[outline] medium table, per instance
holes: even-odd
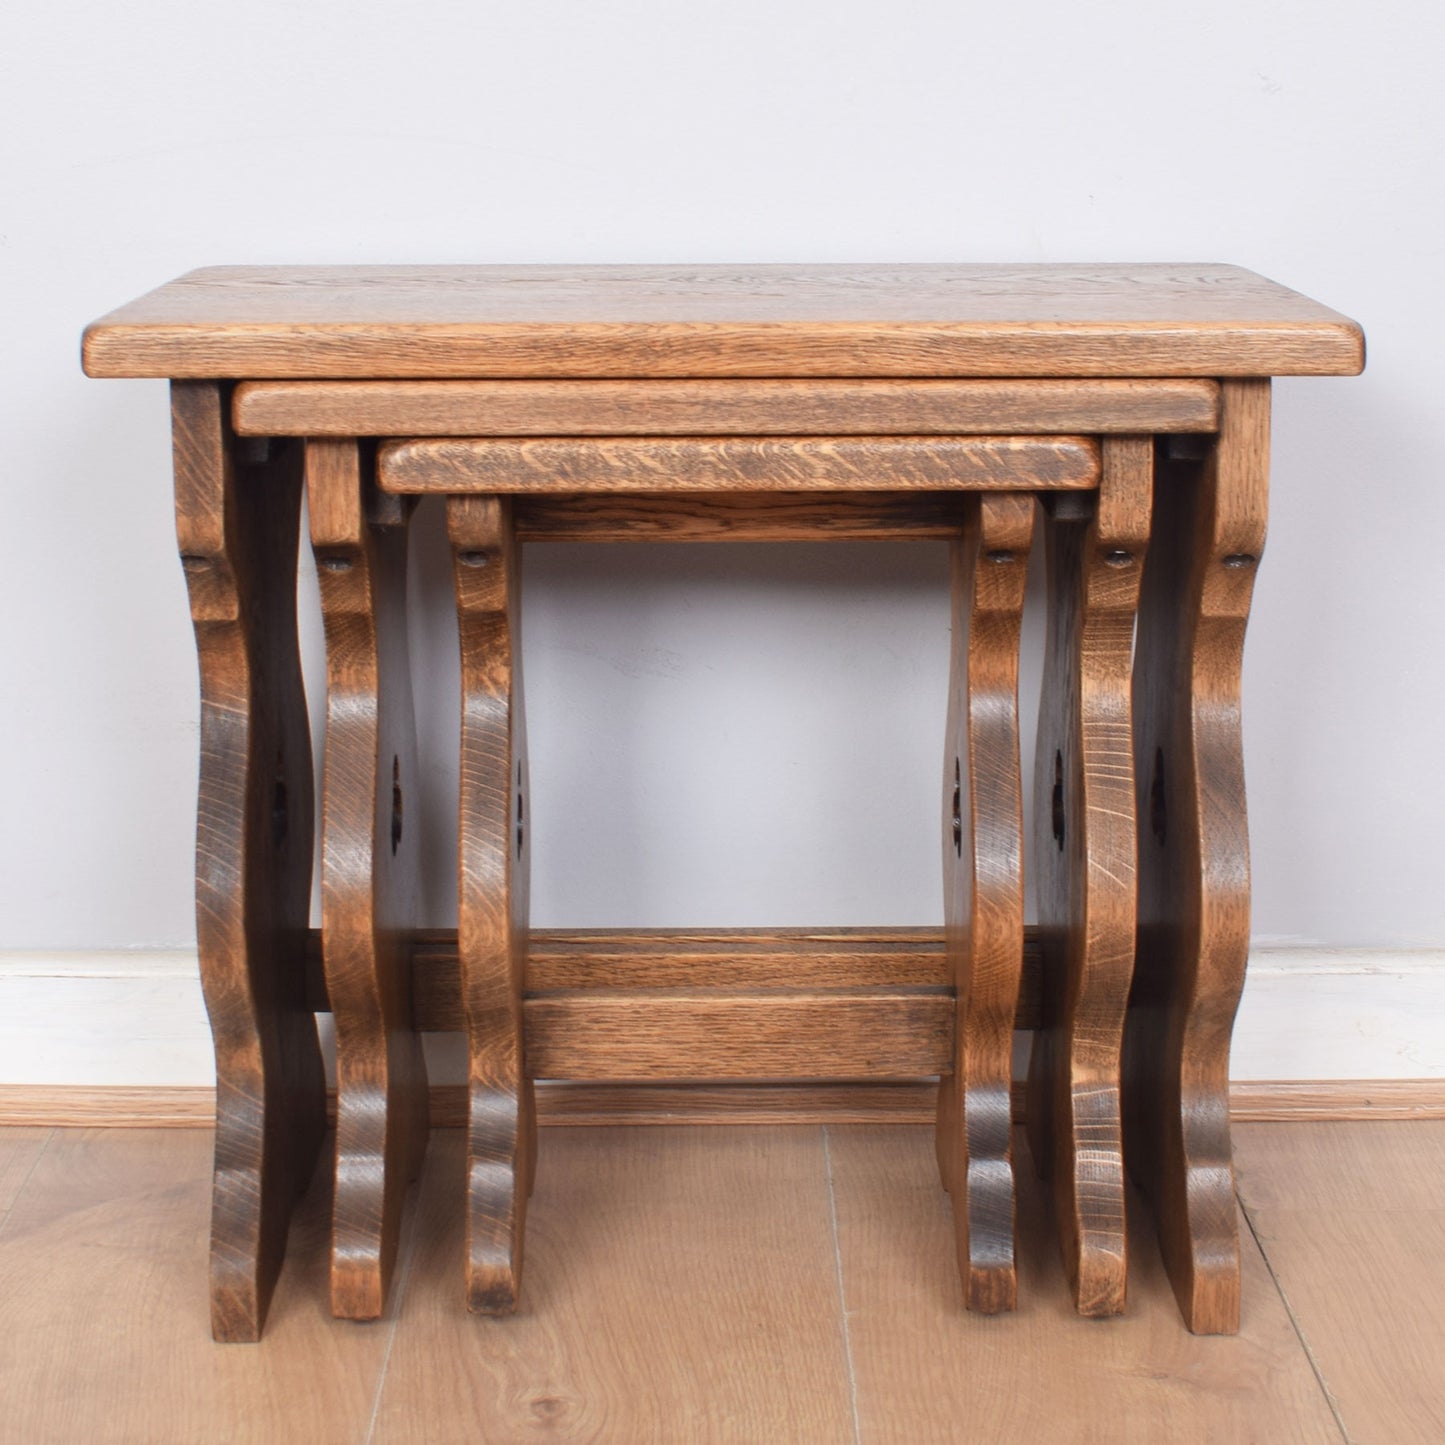
[[[937,1159],[953,1204],[966,1304],[990,1312],[1016,1303],[1010,1050],[1016,1025],[1037,1029],[1024,1097],[1031,1156],[1051,1179],[1064,1262],[1081,1314],[1112,1315],[1126,1302],[1125,1164],[1144,1190],[1187,1326],[1210,1333],[1238,1328],[1239,1257],[1228,1118],[1228,1050],[1249,941],[1248,851],[1239,716],[1241,647],[1265,530],[1271,376],[1357,374],[1364,344],[1355,323],[1256,274],[1217,265],[221,268],[194,271],[91,325],[83,349],[91,376],[171,378],[178,535],[200,658],[202,713],[196,888],[199,956],[218,1065],[210,1298],[217,1339],[257,1339],[283,1254],[290,1210],[323,1147],[327,1097],[314,1013],[332,1010],[338,1043],[331,1307],[354,1319],[381,1314],[397,1254],[403,1197],[425,1150],[429,1106],[419,1030],[464,1027],[469,1041],[466,1290],[475,1311],[515,1308],[535,1150],[534,1080],[877,1080],[938,1076]],[[529,932],[527,775],[520,678],[518,545],[540,541],[881,539],[947,539],[952,553],[953,644],[942,787],[943,930]],[[458,931],[423,932],[417,913],[416,745],[405,635],[406,535],[417,497],[444,497],[460,626],[462,701]],[[319,979],[308,970],[313,764],[297,649],[296,566],[302,491],[306,492],[328,649]],[[1031,843],[1024,841],[1017,656],[1028,556],[1045,551],[1049,612]],[[1025,853],[1037,893],[1038,926],[1024,928]]]

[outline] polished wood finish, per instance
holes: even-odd
[[[546,1005],[549,1050],[573,1048],[572,1033],[587,1029],[592,1010],[608,1000],[630,998],[643,1008],[687,1008],[686,997],[712,1000],[714,1008],[733,997],[744,1000],[766,992],[789,996],[784,1005],[806,1009],[814,1003],[833,1004],[869,993],[903,999],[910,994],[953,994],[956,971],[941,929],[817,930],[529,930],[523,1007],[530,1039],[540,1003]],[[464,1032],[466,1015],[455,931],[429,930],[417,934],[411,953],[412,1004],[414,1027],[421,1032]],[[1038,942],[1035,929],[1025,929],[1013,1027],[1034,1029],[1040,1016]],[[319,1013],[332,1009],[317,947],[308,971],[309,1003]],[[829,1039],[813,1036],[812,1077],[831,1072]],[[945,1073],[952,1066],[945,1058],[939,1066]],[[866,1050],[865,1039],[850,1046]]]
[[[0,1227],[10,1211],[39,1159],[50,1141],[51,1130],[40,1127],[11,1127],[0,1129]]]
[[[942,1072],[949,1067],[953,999],[943,990],[881,988],[846,992],[771,990],[766,992],[681,990],[637,991],[580,990],[569,996],[539,995],[528,999],[525,1008],[528,1070],[539,1078],[612,1080],[701,1079],[877,1078],[903,1078]]]
[[[940,1085],[936,1133],[937,1155],[944,1186],[952,1193],[957,1253],[967,1307],[991,1313],[1016,1307],[1011,1101],[1013,1037],[1024,958],[1024,863],[1018,708],[1019,639],[1035,513],[1035,499],[1026,493],[985,494],[968,530],[951,548],[953,641],[944,767],[942,837],[946,948],[955,987],[953,1053]]]
[[[940,491],[906,492],[860,491],[852,492],[812,492],[651,494],[573,493],[517,495],[512,506],[517,540],[527,542],[747,542],[873,540],[951,540],[959,532],[969,502],[965,493]]]
[[[1314,1376],[1306,1340],[1302,1343],[1260,1250],[1246,1238],[1250,1307],[1241,1338],[1230,1343],[1197,1339],[1183,1332],[1142,1210],[1133,1218],[1131,1302],[1127,1315],[1089,1326],[1078,1319],[1058,1262],[1049,1193],[1034,1178],[1026,1147],[1020,1140],[1018,1252],[1021,1308],[993,1319],[964,1313],[957,1279],[937,1265],[954,1232],[945,1197],[937,1190],[927,1137],[922,1130],[828,1127],[842,1290],[861,1440],[936,1442],[1104,1441],[1154,1445],[1161,1441],[1223,1442],[1283,1441],[1341,1445],[1325,1389]]]
[[[1440,1308],[1445,1270],[1445,1121],[1387,1125],[1344,1123],[1239,1129],[1235,1142],[1239,1195],[1252,1233],[1263,1248],[1332,1401],[1346,1440],[1434,1443],[1445,1436],[1445,1319]],[[1240,1245],[1247,1252],[1252,1241],[1246,1233]]]
[[[1270,389],[1267,379],[1224,383],[1220,434],[1203,461],[1168,460],[1161,469],[1135,651],[1135,771],[1140,821],[1138,959],[1127,1029],[1125,1058],[1130,1166],[1154,1209],[1164,1256],[1187,1324],[1198,1333],[1233,1333],[1240,1322],[1240,1248],[1233,1200],[1228,1101],[1229,1039],[1243,983],[1249,943],[1249,860],[1240,722],[1240,667],[1254,578],[1265,539]]]
[[[859,1082],[707,1083],[582,1083],[559,1081],[536,1084],[538,1127],[563,1125],[866,1124],[936,1126],[937,1086],[928,1080]],[[0,1085],[0,1128],[211,1128],[215,1117],[215,1090],[200,1086],[78,1086]],[[1234,1124],[1357,1121],[1377,1123],[1445,1120],[1445,1091],[1439,1078],[1410,1079],[1233,1082],[1229,1088],[1230,1116]],[[465,1128],[467,1115],[466,1085],[433,1084],[430,1091],[432,1127]],[[1016,1123],[1024,1122],[1024,1085],[1014,1083],[1012,1112]]]
[[[738,988],[835,990],[865,987],[952,987],[942,932],[937,929],[787,928],[783,929],[534,930],[529,939],[526,986],[531,993],[583,988]],[[440,960],[446,952],[445,934],[417,947],[420,957]]]
[[[264,1340],[245,1349],[218,1349],[206,1338],[206,1296],[197,1286],[206,1255],[211,1142],[209,1130],[71,1129],[54,1131],[8,1216],[0,1220],[0,1276],[4,1281],[8,1333],[0,1367],[4,1438],[32,1445],[128,1445],[132,1442],[317,1442],[356,1445],[365,1440],[390,1328],[359,1328],[332,1321],[316,1303],[325,1297],[330,1170],[316,1170],[314,1185],[296,1208],[287,1260],[271,1304]]]
[[[1173,1299],[1138,1210],[1130,1314],[1092,1329],[1076,1321],[1056,1260],[1048,1198],[1025,1170],[1020,1180],[1020,1260],[1027,1308],[1003,1319],[964,1314],[954,1274],[936,1267],[953,1234],[947,1201],[937,1189],[929,1134],[910,1128],[552,1129],[533,1210],[528,1312],[502,1323],[466,1320],[454,1284],[463,1221],[461,1133],[439,1133],[421,1189],[403,1291],[383,1324],[360,1329],[327,1319],[314,1300],[324,1286],[329,1197],[324,1171],[302,1206],[265,1341],[250,1350],[216,1350],[205,1337],[205,1299],[195,1282],[206,1253],[211,1144],[205,1130],[80,1129],[0,1131],[0,1246],[9,1327],[3,1363],[6,1434],[19,1441],[436,1440],[460,1423],[473,1438],[852,1440],[862,1440],[1073,1439],[1091,1430],[1125,1441],[1436,1441],[1445,1387],[1439,1299],[1445,1287],[1445,1123],[1260,1125],[1236,1130],[1247,1307],[1238,1340],[1195,1339],[1177,1327]],[[1370,1269],[1340,1269],[1340,1259],[1369,1259]],[[766,1249],[767,1270],[748,1267]]]
[[[882,490],[1091,488],[1099,478],[1098,445],[1088,438],[901,438],[582,438],[433,440],[384,443],[379,458],[380,485],[394,493],[688,492]]]
[[[1127,1269],[1119,1062],[1134,959],[1136,911],[1136,848],[1131,721],[1131,663],[1141,575],[1147,571],[1154,445],[1150,437],[1117,437],[1104,440],[1104,475],[1094,504],[1082,518],[1054,506],[1047,518],[1048,631],[1036,751],[1034,861],[1043,974],[1043,1016],[1029,1070],[1029,1138],[1035,1162],[1052,1176],[1062,1250],[1080,1313],[1097,1317],[1124,1309]]]
[[[1363,338],[1356,324],[1303,296],[1240,268],[1208,264],[1050,265],[844,265],[732,266],[440,266],[214,267],[190,273],[94,323],[86,332],[82,360],[89,375],[256,379],[856,377],[1199,377],[1358,373],[1363,364]]]
[[[686,1079],[896,1082],[941,1076],[936,1141],[969,1305],[1003,1310],[1016,1299],[1010,1064],[1017,1023],[1040,1023],[1029,1086],[1033,1151],[1051,1173],[1065,1261],[1080,1311],[1111,1314],[1125,1302],[1124,1158],[1155,1207],[1165,1262],[1191,1329],[1237,1327],[1240,1249],[1230,1184],[1227,1057],[1248,943],[1247,854],[1238,722],[1240,649],[1264,526],[1269,374],[1353,374],[1364,364],[1361,330],[1342,316],[1244,270],[1215,266],[785,266],[218,268],[189,274],[89,328],[83,358],[92,375],[168,375],[176,380],[177,506],[201,657],[204,701],[198,904],[220,1079],[212,1296],[218,1336],[254,1339],[281,1256],[288,1202],[314,1156],[324,1103],[311,1007],[334,1005],[340,1049],[333,1302],[340,1313],[378,1315],[398,1249],[401,1197],[427,1122],[417,1029],[466,1025],[467,1304],[477,1312],[515,1309],[534,1158],[534,1076],[665,1087]],[[516,544],[524,540],[636,540],[943,537],[955,544],[958,630],[945,795],[946,926],[938,940],[796,933],[527,936],[526,775],[521,711]],[[458,940],[415,936],[405,804],[413,769],[401,618],[409,493],[446,496],[463,664]],[[323,891],[325,987],[309,981],[303,957],[310,789],[294,617],[295,518],[302,447],[310,457],[315,542],[328,632],[329,708]],[[1037,785],[1040,985],[1026,967],[1016,700],[1024,563],[1036,507],[1047,512],[1050,627]],[[1150,537],[1155,450],[1166,458]]]
[[[528,862],[525,764],[519,641],[519,577],[509,502],[505,498],[478,496],[450,498],[447,513],[460,631],[462,701],[459,836],[459,959],[468,1033],[469,1073],[466,1262],[468,1308],[478,1313],[507,1313],[517,1308],[525,1211],[535,1160],[535,1112],[532,1086],[525,1066],[522,1005],[526,952]]]
[[[640,388],[634,380],[476,381],[246,382],[236,388],[233,405],[236,430],[243,435],[422,437],[534,435],[800,435],[1160,433],[1212,432],[1218,424],[1218,386],[1213,380],[935,380],[662,379]]]
[[[303,964],[313,844],[312,757],[297,645],[295,586],[302,476],[297,445],[239,444],[230,433],[228,398],[215,383],[181,382],[171,388],[177,534],[190,600],[200,671],[200,766],[196,861],[196,916],[200,972],[214,1039],[217,1076],[217,1121],[210,1263],[212,1332],[217,1340],[258,1339],[283,1257],[292,1203],[311,1177],[324,1130],[324,1080],[314,1018],[308,1007]]]
[[[596,1130],[552,1130],[529,1221],[528,1308],[502,1323],[468,1321],[451,1285],[461,1232],[461,1207],[454,1185],[460,1162],[453,1138],[441,1134],[424,1183],[406,1308],[377,1400],[374,1442],[495,1441],[697,1442],[839,1442],[853,1440],[847,1350],[841,1327],[824,1142],[818,1129]]]
[[[309,440],[305,447],[310,527],[326,634],[327,702],[322,841],[322,927],[325,976],[336,1024],[337,1088],[331,1282],[332,1311],[339,1316],[368,1320],[382,1315],[396,1261],[406,1187],[420,1170],[428,1128],[426,1071],[411,1009],[410,936],[417,920],[419,846],[416,819],[407,815],[406,799],[419,791],[405,617],[408,508],[375,490],[373,457],[354,440]]]

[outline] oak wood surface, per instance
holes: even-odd
[[[1019,640],[1035,514],[1035,500],[1026,493],[984,494],[966,533],[951,546],[952,648],[944,758],[942,844],[946,949],[955,988],[951,1058],[940,1085],[936,1135],[939,1170],[953,1200],[957,1256],[967,1308],[991,1313],[1014,1308],[1017,1300],[1011,1100],[1014,1025],[1018,1011],[1024,952],[1024,860],[1018,705]]]
[[[9,1325],[0,1361],[5,1436],[28,1442],[222,1440],[271,1444],[442,1440],[456,1421],[467,1437],[853,1439],[854,1403],[861,1439],[1084,1439],[1434,1442],[1445,1395],[1438,1300],[1445,1276],[1438,1224],[1445,1177],[1445,1123],[1241,1127],[1237,1132],[1240,1192],[1254,1229],[1242,1235],[1247,1304],[1238,1340],[1184,1335],[1140,1211],[1130,1314],[1088,1329],[1075,1320],[1056,1259],[1046,1193],[1021,1173],[1019,1255],[1026,1286],[1017,1314],[992,1321],[962,1313],[953,1273],[936,1267],[953,1231],[922,1128],[553,1130],[538,1187],[529,1310],[504,1323],[465,1319],[452,1273],[460,1242],[463,1135],[445,1132],[424,1181],[404,1289],[385,1324],[361,1328],[330,1320],[314,1301],[324,1282],[329,1173],[321,1170],[301,1208],[266,1338],[252,1350],[217,1349],[204,1337],[205,1295],[195,1285],[205,1254],[211,1148],[204,1130],[0,1131],[0,1159],[31,1156],[9,1219],[0,1218],[0,1261]],[[1371,1259],[1366,1272],[1340,1270],[1340,1255]]]
[[[956,491],[858,491],[854,492],[746,492],[623,494],[597,492],[517,495],[512,513],[517,537],[522,542],[619,542],[657,540],[666,542],[880,540],[949,540],[958,532],[969,498]]]
[[[1132,1171],[1155,1212],[1161,1247],[1187,1324],[1197,1332],[1230,1333],[1239,1327],[1240,1249],[1233,1198],[1228,1099],[1229,1041],[1243,983],[1249,943],[1249,859],[1240,718],[1240,665],[1254,579],[1266,532],[1270,382],[1230,381],[1222,387],[1221,431],[1204,461],[1172,460],[1161,469],[1134,656],[1135,770],[1140,824],[1138,951],[1125,1040],[1126,1150]]]
[[[1335,1123],[1241,1128],[1235,1139],[1239,1192],[1248,1218],[1338,1412],[1343,1430],[1350,1440],[1426,1445],[1445,1437],[1445,1318],[1440,1307],[1445,1267],[1445,1121],[1380,1124]]]
[[[708,1065],[731,1077],[783,1066],[787,1076],[835,1076],[948,1072],[952,1067],[954,971],[940,930],[665,930],[538,930],[529,934],[523,1005],[529,1070],[537,1077],[682,1077]],[[431,931],[419,935],[412,952],[413,1018],[419,1031],[461,1031],[467,1024],[455,935]],[[1039,1017],[1036,942],[1025,932],[1011,1028],[1033,1028]],[[330,1009],[323,976],[313,960],[309,1002],[319,1013]],[[607,1063],[603,1036],[616,1061]]]
[[[295,583],[302,478],[300,448],[290,444],[244,460],[229,429],[227,398],[218,385],[178,382],[172,389],[176,518],[199,659],[201,706],[196,871],[197,941],[202,984],[213,1035],[217,1075],[217,1121],[210,1274],[213,1333],[218,1340],[255,1340],[259,1335],[284,1253],[290,1207],[314,1170],[324,1125],[324,1080],[314,1018],[308,1007],[304,963],[313,839],[312,757],[297,645]]]
[[[383,444],[379,458],[380,485],[395,493],[703,492],[782,491],[1091,488],[1099,480],[1098,446],[1088,437],[879,437],[857,438],[778,437],[774,438],[612,438],[468,439],[397,441]]]
[[[237,387],[233,402],[235,427],[241,435],[327,436],[682,435],[1028,434],[1129,432],[1206,433],[1217,426],[1218,388],[1213,380],[948,380],[912,378],[905,380],[691,380],[469,381],[247,382]]]
[[[862,1082],[820,1081],[769,1083],[604,1083],[540,1082],[535,1089],[539,1125],[575,1124],[602,1127],[620,1124],[676,1125],[865,1123],[935,1127],[937,1087],[930,1079]],[[86,1086],[4,1085],[0,1087],[0,1129],[19,1132],[57,1128],[210,1128],[214,1123],[215,1090],[208,1086]],[[1376,1123],[1445,1120],[1445,1091],[1439,1078],[1373,1080],[1243,1081],[1230,1083],[1230,1115],[1235,1124],[1356,1121]],[[466,1085],[433,1084],[430,1091],[432,1127],[465,1127],[467,1112]],[[1013,1110],[1016,1123],[1023,1122],[1024,1086],[1014,1084]]]
[[[420,1169],[427,1136],[427,1077],[411,1006],[410,934],[417,921],[419,848],[417,822],[404,805],[420,793],[405,622],[407,559],[406,509],[375,491],[372,458],[353,440],[312,440],[305,443],[309,515],[326,636],[327,692],[321,879],[323,954],[328,994],[335,1020],[337,1087],[331,1283],[332,1313],[356,1319],[376,1319],[384,1309],[397,1254],[405,1191]]]
[[[666,1079],[907,1078],[949,1070],[954,1002],[944,990],[879,988],[829,992],[719,990],[578,990],[567,996],[544,994],[525,1001],[527,1071],[537,1078],[617,1080]]]
[[[438,1134],[427,1168],[407,1302],[378,1401],[374,1442],[494,1440],[751,1442],[853,1439],[825,1163],[819,1130],[624,1130],[551,1130],[529,1216],[528,1299],[516,1316],[504,1321],[468,1320],[449,1285],[462,1231],[462,1204],[454,1184],[461,1163],[454,1138]]]
[[[1111,437],[1104,441],[1104,475],[1090,516],[1080,520],[1051,511],[1046,520],[1048,607],[1043,683],[1035,755],[1034,863],[1042,969],[1042,1016],[1029,1067],[1029,1132],[1033,1158],[1052,1178],[1061,1247],[1080,1313],[1095,1316],[1119,1313],[1125,1307],[1127,1270],[1120,1085],[1123,1032],[1134,960],[1136,861],[1131,715],[1131,664],[1141,573],[1147,573],[1154,444],[1151,437]]]
[[[388,1345],[386,1329],[353,1327],[331,1319],[318,1303],[325,1296],[330,1173],[322,1168],[295,1215],[288,1258],[271,1304],[265,1337],[250,1349],[219,1348],[207,1336],[204,1279],[212,1147],[209,1130],[69,1129],[56,1131],[0,1230],[0,1279],[5,1280],[6,1336],[0,1355],[0,1438],[26,1445],[158,1445],[162,1442],[233,1442],[237,1445],[327,1445],[364,1441]]]
[[[88,375],[253,378],[682,377],[1225,376],[1285,374],[1354,374],[1363,365],[1363,341],[1355,323],[1294,292],[1238,267],[1184,263],[1111,265],[533,266],[212,267],[189,273],[95,322],[86,332],[82,357]]]
[[[50,1139],[51,1129],[43,1127],[3,1128],[0,1132],[0,1227]]]
[[[651,930],[529,930],[526,987],[530,994],[594,988],[744,988],[953,987],[942,929],[798,929]],[[422,933],[414,944],[414,989],[420,1029],[445,1030],[463,1028],[454,933],[439,930]],[[1034,978],[1037,966],[1037,942],[1026,932],[1024,987],[1020,1003],[1019,1027],[1031,1027],[1037,1008]],[[325,1010],[324,979],[322,992],[313,993],[313,1006]]]
[[[936,1267],[953,1231],[946,1204],[937,1189],[927,1137],[922,1130],[829,1127],[828,1132],[843,1292],[862,1439],[873,1441],[1095,1441],[1218,1445],[1222,1442],[1341,1442],[1329,1408],[1258,1249],[1248,1244],[1249,1307],[1239,1341],[1201,1340],[1182,1331],[1143,1216],[1135,1218],[1130,1310],[1123,1316],[1087,1326],[1076,1317],[1051,1234],[1049,1200],[1027,1164],[1027,1145],[1019,1140],[1019,1309],[991,1319],[962,1311],[957,1276]]]
[[[470,1093],[467,1144],[466,1280],[468,1308],[479,1313],[506,1313],[516,1308],[520,1286],[525,1212],[535,1165],[535,1100],[525,1061],[522,998],[525,977],[529,858],[520,656],[520,579],[508,500],[481,496],[449,498],[447,509],[459,627],[461,687],[459,830],[459,962],[467,1025]]]

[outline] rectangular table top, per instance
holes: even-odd
[[[1207,264],[849,265],[405,266],[218,267],[192,271],[90,325],[84,338],[84,367],[90,376],[261,379],[716,377],[1028,377],[1348,375],[1363,369],[1364,341],[1359,325],[1304,296],[1239,267]]]

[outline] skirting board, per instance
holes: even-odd
[[[209,1124],[213,1109],[211,1045],[193,952],[0,953],[0,1124]],[[1233,1040],[1234,1112],[1239,1119],[1445,1117],[1445,950],[1335,950],[1265,947],[1255,949]],[[542,1089],[541,1116],[550,1123],[820,1121],[920,1121],[932,1115],[930,1084],[689,1086],[547,1085]],[[438,1123],[458,1121],[465,1062],[460,1035],[430,1035],[427,1044]]]
[[[669,1125],[933,1124],[936,1085],[922,1082],[890,1084],[665,1085],[541,1084],[538,1088],[538,1122],[545,1126]],[[214,1089],[195,1086],[86,1086],[0,1085],[0,1127],[210,1127],[214,1118]],[[1409,1080],[1260,1081],[1231,1085],[1231,1115],[1236,1122],[1445,1119],[1445,1080]],[[433,1127],[462,1127],[466,1121],[465,1089],[457,1085],[438,1085],[430,1091]],[[1015,1096],[1015,1115],[1021,1117],[1020,1098]]]

